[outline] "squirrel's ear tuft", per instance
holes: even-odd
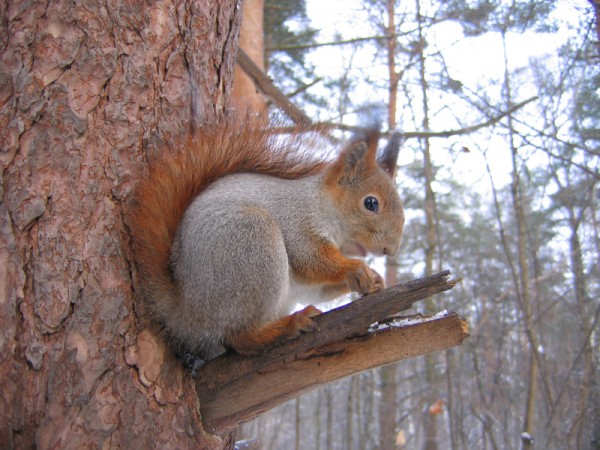
[[[372,168],[376,167],[377,163],[376,159],[377,157],[377,146],[379,141],[380,133],[378,129],[372,129],[365,135],[364,140],[365,145],[366,143],[367,149],[365,159],[368,168]]]
[[[399,132],[395,130],[391,135],[385,148],[379,158],[379,164],[382,169],[387,173],[389,177],[393,179],[395,177],[397,162],[401,141],[401,137]]]
[[[344,160],[346,166],[351,167],[357,167],[364,164],[366,156],[368,149],[366,142],[362,141],[352,142],[344,149],[340,155],[340,158]]]

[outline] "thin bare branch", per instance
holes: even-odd
[[[505,111],[481,123],[474,125],[457,129],[441,131],[400,131],[390,130],[381,134],[389,137],[392,133],[397,135],[400,139],[421,138],[446,138],[458,135],[468,134],[499,123],[502,119],[528,104],[539,98],[535,96],[517,104]],[[364,133],[370,129],[360,126],[355,126],[337,123],[327,122],[317,122],[304,127],[306,131],[317,130],[321,131],[337,129],[351,132]],[[281,127],[273,129],[273,133],[288,133],[294,130],[290,127]],[[297,131],[298,127],[293,129]]]
[[[271,79],[255,64],[241,48],[238,48],[237,63],[252,80],[258,89],[267,96],[293,120],[296,124],[303,125],[308,125],[312,122],[308,116],[285,96],[273,83]]]
[[[335,46],[353,44],[361,42],[376,40],[385,40],[392,38],[408,35],[412,32],[400,33],[388,34],[354,38],[345,40],[340,40],[327,42],[307,44],[288,45],[265,48],[268,51],[283,51],[315,48],[329,46]]]

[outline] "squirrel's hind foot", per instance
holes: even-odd
[[[185,369],[191,373],[194,378],[207,361],[199,356],[194,354],[188,353],[184,353],[186,354],[181,354],[177,355],[183,364]]]
[[[311,304],[303,309],[294,313],[289,316],[293,322],[292,333],[288,337],[288,339],[293,339],[300,335],[302,331],[303,332],[309,332],[314,330],[318,328],[316,322],[312,319],[323,312]]]
[[[255,355],[260,353],[266,349],[275,345],[284,340],[295,339],[303,332],[309,332],[317,328],[317,323],[312,319],[322,313],[319,309],[311,305],[301,310],[258,328],[246,332],[233,335],[228,341],[228,347],[241,354],[246,355]]]

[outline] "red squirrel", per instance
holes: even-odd
[[[135,197],[131,227],[141,288],[153,317],[161,324],[168,339],[179,355],[191,355],[205,362],[230,349],[243,354],[255,354],[283,339],[289,339],[314,328],[313,317],[321,312],[312,305],[290,315],[297,302],[309,299],[313,302],[326,301],[351,291],[367,294],[384,288],[383,278],[363,261],[349,256],[395,255],[399,248],[404,222],[403,207],[390,174],[394,173],[395,160],[377,163],[377,132],[369,133],[364,140],[354,140],[348,143],[333,161],[310,157],[298,147],[298,140],[275,139],[267,129],[251,120],[227,120],[220,126],[211,125],[197,131],[184,148],[174,150],[150,164],[149,175],[139,183]]]

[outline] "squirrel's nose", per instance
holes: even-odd
[[[398,252],[399,248],[399,244],[395,244],[391,245],[384,247],[383,252],[384,255],[391,257],[395,256]]]

